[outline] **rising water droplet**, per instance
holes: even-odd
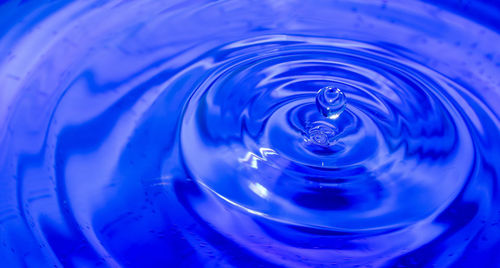
[[[318,110],[326,117],[330,119],[334,119],[338,118],[343,111],[344,111],[346,102],[346,98],[343,92],[337,87],[327,86],[328,87],[321,88],[318,92],[316,98],[316,102]]]

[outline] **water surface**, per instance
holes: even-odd
[[[500,144],[500,70],[498,5],[487,1],[426,3],[418,1],[143,1],[9,1],[0,6],[0,64],[0,263],[4,267],[311,267],[498,267],[500,244],[500,202],[499,198]]]

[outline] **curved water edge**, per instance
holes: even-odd
[[[499,34],[494,27],[472,17],[465,18],[436,6],[413,1],[392,2],[270,1],[206,1],[161,3],[154,1],[126,2],[63,2],[43,4],[28,2],[19,6],[20,19],[2,23],[0,49],[0,80],[5,90],[0,91],[0,172],[2,180],[0,206],[0,259],[12,267],[27,265],[139,267],[169,265],[216,266],[338,266],[342,267],[467,266],[495,267],[498,256],[500,204],[498,199],[500,86]],[[329,110],[318,110],[319,89],[340,89],[347,100]],[[14,8],[12,3],[2,5],[3,9]]]

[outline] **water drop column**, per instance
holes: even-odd
[[[333,121],[339,117],[345,109],[346,103],[346,96],[338,87],[328,86],[319,90],[316,96],[316,104],[319,111],[324,117],[321,119],[312,123],[308,128],[306,142],[324,147],[329,147],[335,144],[337,140],[338,129]]]

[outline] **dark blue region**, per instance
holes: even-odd
[[[497,31],[500,30],[500,2],[496,0],[438,0],[440,1],[432,0],[422,0],[434,5],[451,11],[462,16],[470,19]]]

